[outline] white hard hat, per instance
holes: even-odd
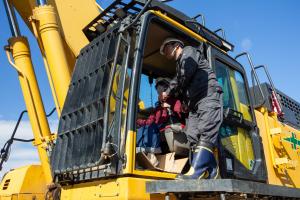
[[[181,40],[180,40],[176,38],[169,37],[165,39],[160,48],[160,53],[161,55],[165,55],[164,52],[165,45],[169,43],[179,43],[183,48],[184,44]]]

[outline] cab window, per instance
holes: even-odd
[[[217,79],[224,92],[223,96],[223,100],[224,108],[230,108],[237,111],[242,113],[243,114],[243,118],[249,121],[252,121],[252,116],[250,110],[250,105],[248,96],[246,90],[245,82],[243,77],[241,73],[231,68],[226,64],[219,60],[216,60],[216,73]]]
[[[232,89],[231,87],[230,80],[229,71],[227,66],[221,62],[217,60],[216,63],[216,72],[217,80],[222,88],[224,93],[223,94],[223,104],[224,108],[229,108],[236,109],[236,106],[234,102]]]

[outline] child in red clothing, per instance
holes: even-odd
[[[171,120],[176,120],[176,122],[180,121],[180,120],[182,117],[181,107],[181,103],[180,100],[169,97],[167,100],[163,101],[160,100],[160,101],[156,103],[156,106],[154,112],[146,119],[139,119],[137,120],[137,124],[139,127],[152,124],[152,123],[161,124],[169,124]],[[170,110],[171,112],[171,116],[170,115]],[[170,117],[173,118],[171,119],[170,118]]]
[[[180,123],[184,124],[184,122],[182,110],[182,106],[180,100],[171,97],[167,98],[163,96],[163,92],[168,88],[170,79],[166,78],[157,78],[156,83],[156,89],[158,93],[158,101],[155,108],[154,112],[146,119],[137,119],[137,126],[140,127],[137,132],[137,151],[144,151],[150,153],[161,153],[160,142],[160,131],[166,127],[164,126],[175,123]]]

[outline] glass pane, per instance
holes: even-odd
[[[234,72],[236,83],[237,83],[239,98],[241,103],[248,105],[249,103],[249,101],[248,96],[246,92],[245,83],[243,77],[240,72],[236,71]]]
[[[122,74],[122,69],[125,65],[126,56],[128,51],[128,47],[122,40],[121,42],[117,58],[116,66],[116,70],[114,76],[110,98],[110,102],[109,121],[109,132],[111,132],[114,124],[116,110],[121,97],[121,93],[120,95],[122,83],[120,83]],[[123,98],[123,105],[125,104],[125,107],[127,107],[128,91],[128,86],[126,90],[126,85],[125,88],[125,93],[127,90],[127,96]],[[129,85],[128,82],[127,80],[127,85]],[[124,100],[125,101],[127,102],[124,103]]]
[[[126,117],[127,117],[128,100],[130,84],[131,74],[132,70],[131,69],[127,69],[125,77],[124,89],[123,98],[122,114],[121,117],[121,133],[123,133],[124,132],[127,119]]]
[[[250,108],[249,104],[250,105],[249,99],[247,93],[244,79],[241,73],[237,71],[234,71],[234,75],[236,84],[238,89],[239,103],[239,107],[240,112],[242,112],[244,116],[244,120],[245,119],[249,121],[252,121],[252,117]]]
[[[144,74],[142,74],[141,77],[141,81],[139,97],[140,102],[143,102],[144,108],[144,109],[152,107],[154,107],[155,103],[157,100],[157,94],[155,88],[155,80],[153,80],[153,84],[151,85],[149,82],[149,76]]]
[[[228,67],[224,64],[217,60],[216,61],[216,73],[217,79],[219,83],[223,90],[223,102],[224,108],[230,108],[235,109],[236,107],[234,102],[234,98],[230,82],[229,72],[228,71]]]

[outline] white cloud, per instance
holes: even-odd
[[[22,144],[24,145],[15,145],[15,147],[12,147],[12,149],[10,157],[11,160],[15,160],[19,161],[24,160],[37,160],[38,158],[37,149],[31,146],[26,145]]]
[[[16,124],[16,121],[6,120],[0,120],[0,145],[3,145],[6,140],[9,139],[13,131]],[[16,133],[16,137],[20,137],[24,138],[29,139],[33,138],[33,136],[31,128],[29,121],[24,121],[20,123],[19,128]]]
[[[241,47],[243,51],[249,51],[252,47],[252,41],[248,38],[244,38],[241,43]]]
[[[10,156],[7,162],[4,163],[2,171],[0,173],[0,178],[5,173],[11,169],[17,168],[23,166],[31,164],[36,164],[40,163],[36,147],[33,146],[32,143],[26,143],[14,142],[11,148]],[[16,121],[6,120],[0,120],[0,148],[2,148],[5,143],[10,137],[15,127]],[[32,139],[33,135],[30,123],[29,121],[22,121],[16,134],[15,137],[25,139]],[[58,124],[58,120],[50,120],[49,123],[52,132],[56,132]]]

